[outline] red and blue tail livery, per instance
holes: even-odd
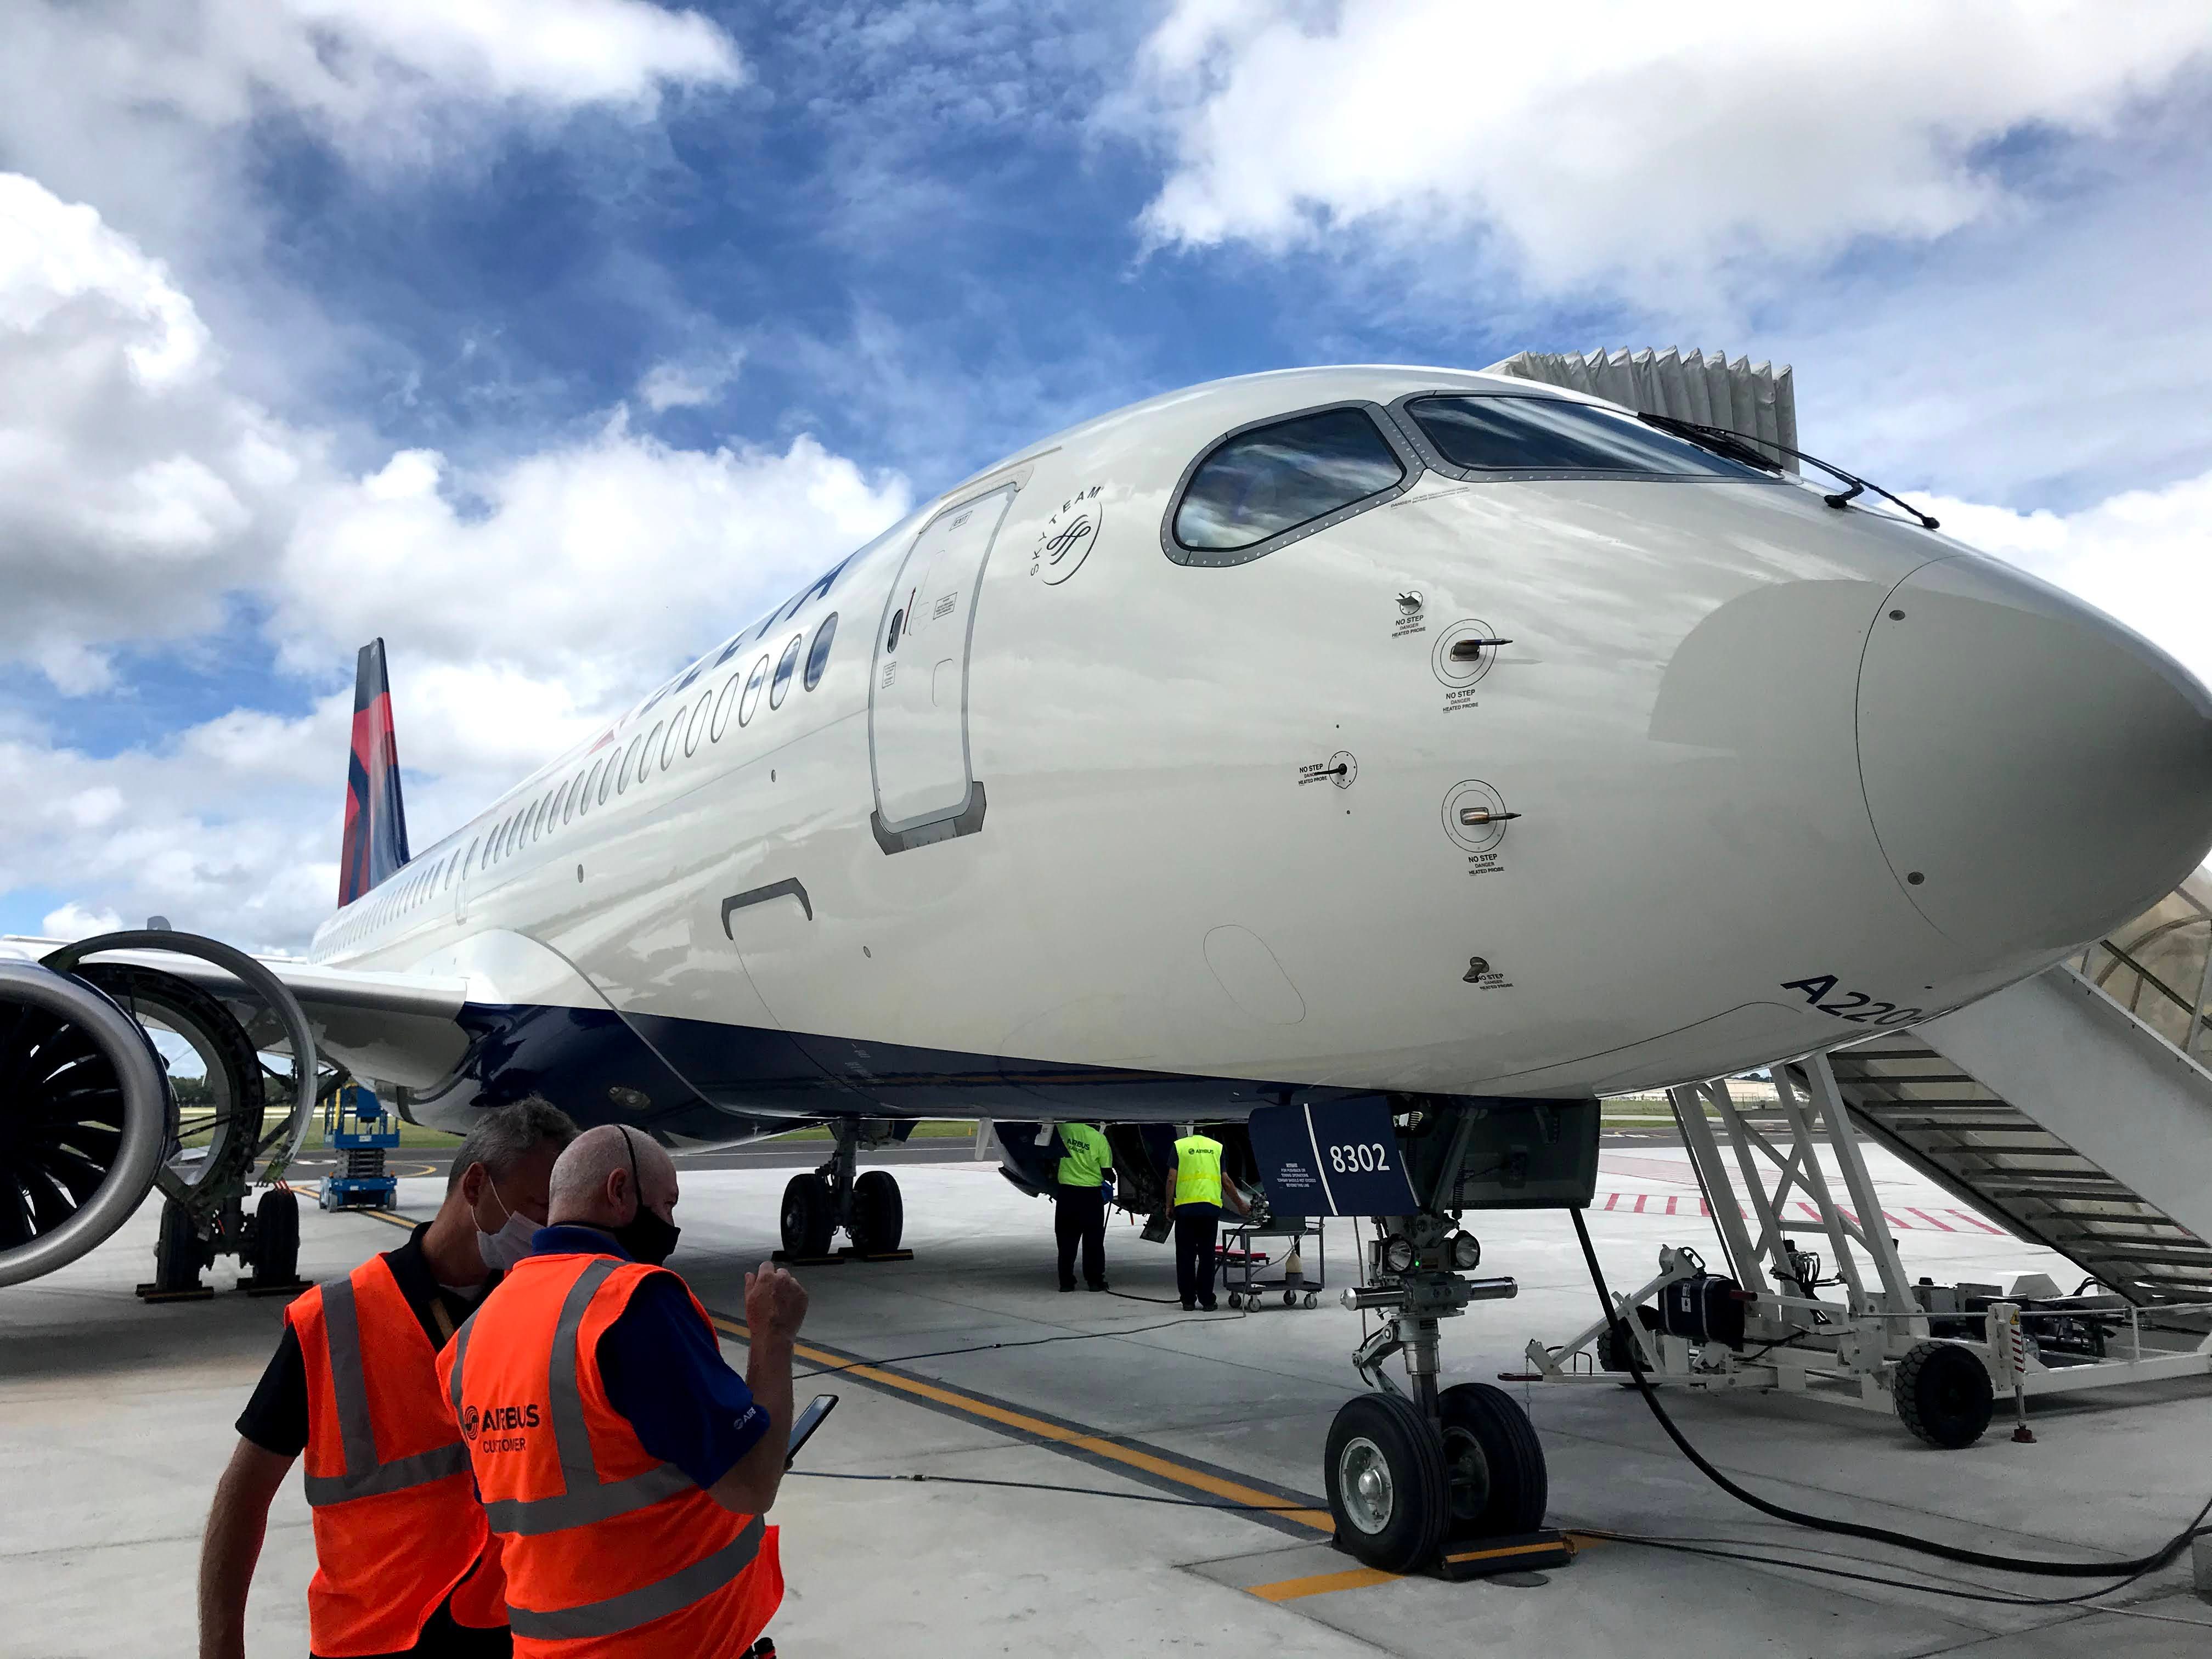
[[[410,860],[383,641],[380,637],[362,648],[358,658],[344,821],[338,902],[343,908],[380,884]]]

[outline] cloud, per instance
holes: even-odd
[[[213,626],[226,593],[273,554],[302,471],[315,464],[316,445],[229,389],[208,330],[164,264],[106,227],[91,207],[65,203],[22,175],[0,173],[0,658],[32,661],[66,693],[101,690],[111,674],[102,647],[114,640],[171,638]]]
[[[2212,608],[2212,471],[2161,489],[2127,491],[2075,513],[2028,512],[1934,497],[1927,504],[1948,532],[1984,551],[1997,555],[2087,599],[2164,648],[2208,684],[2212,684],[2212,641],[2202,624]]]
[[[322,434],[283,425],[228,386],[221,348],[170,270],[99,217],[18,176],[0,175],[0,658],[39,665],[64,694],[100,690],[113,647],[187,639],[234,623],[234,600],[262,622],[274,669],[264,696],[306,713],[240,708],[109,756],[89,754],[7,710],[0,717],[0,892],[34,888],[64,899],[50,922],[166,913],[181,927],[266,946],[298,947],[332,904],[355,648],[373,635],[388,639],[412,825],[422,845],[904,514],[910,491],[900,475],[869,473],[803,433],[775,447],[678,448],[634,429],[620,405],[580,434],[517,457],[468,465],[433,449],[401,449],[362,471],[341,471]]]
[[[1744,3],[1681,8],[1570,3],[1532,10],[1445,0],[1352,0],[1331,14],[1304,5],[1184,0],[1150,37],[1130,88],[1102,113],[1106,125],[1150,137],[1168,153],[1167,173],[1143,221],[1157,242],[1188,247],[1245,240],[1267,251],[1434,247],[1472,236],[1477,252],[1544,291],[1662,284],[1690,291],[1721,280],[1734,265],[1826,262],[1866,238],[1916,243],[2027,209],[2006,149],[2106,132],[2212,51],[2212,13],[2193,0],[2130,7],[2124,28],[2102,4],[1880,6],[1787,14]]]
[[[72,941],[122,929],[123,923],[119,915],[112,910],[88,911],[71,901],[45,915],[40,930],[46,937]]]
[[[24,0],[10,10],[10,38],[23,59],[65,69],[66,92],[91,104],[130,110],[210,131],[244,125],[274,103],[309,120],[358,156],[393,155],[433,136],[440,106],[500,104],[555,111],[601,104],[651,116],[665,88],[734,85],[744,71],[732,42],[705,16],[636,0]]]
[[[328,651],[386,633],[397,653],[456,666],[511,666],[563,682],[588,703],[663,672],[682,657],[751,620],[752,606],[777,598],[895,520],[907,507],[907,486],[896,477],[876,482],[805,434],[781,450],[726,447],[710,452],[679,449],[635,431],[619,411],[591,436],[475,474],[457,472],[436,452],[403,451],[377,471],[326,489],[307,507],[284,555],[275,624],[289,665],[307,671]]]
[[[732,350],[715,356],[657,362],[639,380],[636,395],[652,413],[659,416],[671,409],[702,407],[715,401],[739,373],[744,356],[742,350]]]
[[[37,179],[59,197],[97,205],[106,222],[172,260],[225,321],[233,345],[282,396],[366,346],[322,315],[319,299],[293,276],[313,245],[272,246],[272,228],[288,191],[325,199],[357,187],[374,199],[402,194],[434,173],[448,179],[495,164],[516,131],[602,155],[655,147],[654,123],[672,101],[720,94],[743,83],[747,70],[730,37],[698,11],[636,0],[10,0],[0,58],[0,165]],[[317,173],[328,158],[353,175],[333,180]]]
[[[299,720],[270,722],[260,744],[206,742],[204,727],[188,731],[159,748],[98,757],[31,739],[0,739],[0,793],[17,805],[0,820],[0,892],[28,887],[67,896],[43,921],[43,932],[74,938],[160,913],[189,931],[209,932],[255,949],[298,948],[335,902],[337,842],[349,698],[338,694]],[[298,754],[324,756],[323,773],[311,786],[299,781]]]

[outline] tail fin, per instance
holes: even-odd
[[[343,908],[381,883],[410,859],[383,641],[380,637],[362,648],[358,658],[343,842],[338,902]]]

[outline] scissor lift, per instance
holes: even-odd
[[[319,1203],[325,1212],[359,1207],[389,1207],[396,1200],[397,1180],[386,1168],[386,1152],[399,1145],[400,1126],[397,1114],[386,1109],[370,1088],[350,1081],[332,1092],[324,1106],[325,1143],[342,1154],[339,1168],[324,1180]]]

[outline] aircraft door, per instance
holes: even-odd
[[[977,596],[993,541],[1018,486],[1009,484],[940,513],[917,537],[894,583],[877,642],[870,705],[870,738],[875,799],[872,828],[887,853],[969,833],[981,825],[982,786],[972,776],[966,718],[969,652]]]

